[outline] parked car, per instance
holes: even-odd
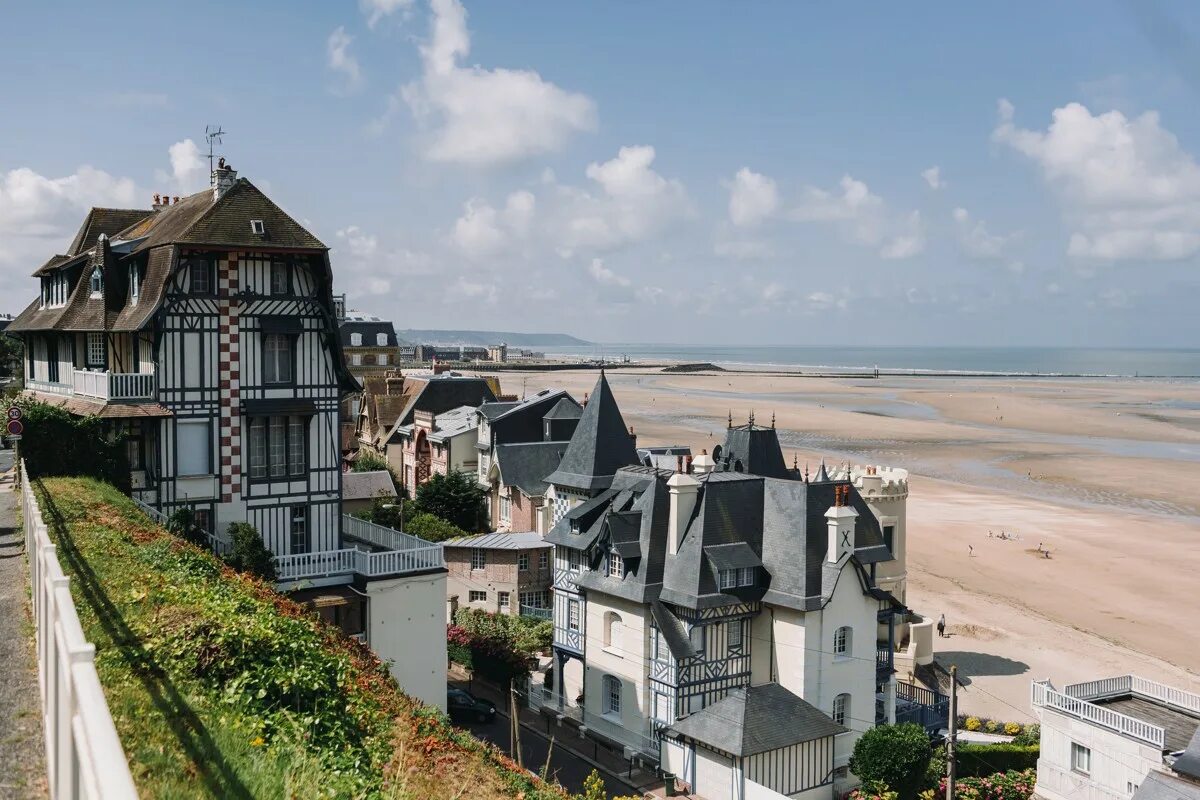
[[[447,712],[453,721],[472,720],[480,722],[490,722],[494,719],[496,711],[495,704],[489,701],[480,699],[461,689],[449,688],[447,695]]]

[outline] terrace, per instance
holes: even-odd
[[[26,389],[47,394],[91,398],[107,402],[140,401],[153,400],[156,394],[156,377],[154,373],[121,373],[104,370],[91,370],[73,369],[70,382],[26,380]]]
[[[1032,684],[1032,703],[1035,707],[1052,709],[1147,744],[1165,752],[1182,750],[1200,722],[1200,695],[1136,676],[1126,675],[1088,682],[1066,685],[1060,693],[1047,680]]]

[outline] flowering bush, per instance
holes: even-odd
[[[506,615],[490,614],[484,611],[464,609],[456,614],[454,624],[447,626],[447,648],[451,659],[475,669],[478,674],[502,684],[517,676],[527,674],[531,667],[531,653],[538,637],[526,631],[534,627],[533,622]]]
[[[977,717],[971,716],[966,719],[964,727],[969,731],[978,731],[982,725],[982,721]]]
[[[1029,800],[1033,793],[1036,780],[1036,770],[1029,769],[1020,772],[1010,771],[983,777],[969,777],[956,780],[955,789],[955,800]],[[946,782],[943,778],[936,790],[932,791],[932,797],[945,797]]]
[[[849,796],[849,800],[898,800],[899,796],[897,792],[890,790],[886,784],[881,781],[867,781],[861,786],[852,791]]]
[[[996,721],[988,718],[984,724],[984,730],[989,733],[995,733],[1000,728],[1000,724]]]
[[[1015,736],[1022,732],[1022,726],[1014,722],[1009,722],[1004,724],[1004,733],[1011,736]]]

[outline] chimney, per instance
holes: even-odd
[[[715,468],[715,463],[711,456],[708,454],[706,449],[703,449],[700,455],[694,458],[692,462],[692,470],[693,474],[699,476],[711,473]]]
[[[852,506],[848,505],[849,495],[849,486],[839,484],[835,489],[835,504],[825,514],[828,526],[827,562],[833,564],[840,562],[845,554],[854,552],[855,524],[858,514]]]
[[[695,508],[701,483],[689,474],[679,471],[667,481],[669,496],[669,514],[667,538],[667,553],[672,556],[677,553],[687,525]]]
[[[634,429],[631,424],[629,427],[629,433],[632,445],[636,448],[637,438],[636,434],[634,433]]]
[[[213,202],[219,200],[228,189],[232,187],[237,178],[237,172],[226,164],[224,157],[221,157],[218,162],[218,166],[212,171],[210,183],[213,193]]]
[[[153,201],[152,210],[158,210],[170,205],[170,200],[169,196],[157,193],[153,195]]]

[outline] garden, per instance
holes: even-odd
[[[472,670],[477,675],[499,686],[506,686],[510,680],[529,674],[536,665],[536,656],[549,650],[552,637],[551,621],[511,615],[495,614],[476,609],[461,609],[456,612],[453,623],[447,627],[447,649],[450,660]]]

